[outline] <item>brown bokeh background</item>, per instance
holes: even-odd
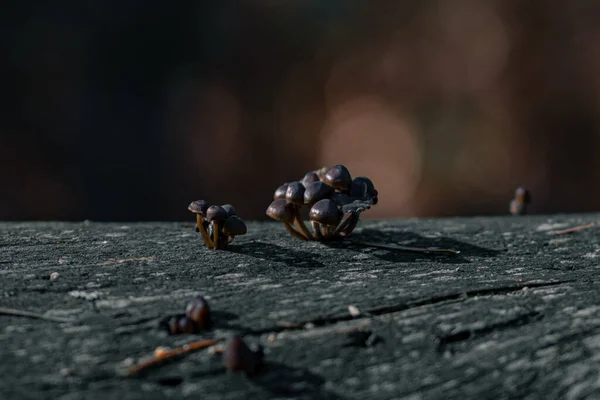
[[[307,170],[344,162],[353,174],[370,176],[380,192],[380,204],[364,215],[376,218],[488,214],[505,214],[515,186],[524,184],[533,192],[532,212],[543,213],[598,210],[600,166],[600,1],[423,0],[401,1],[243,0],[228,2],[97,0],[5,6],[0,14],[0,185],[0,219],[182,220],[189,217],[186,208],[189,201],[202,198],[216,204],[233,203],[243,218],[261,219],[278,184],[301,178]]]

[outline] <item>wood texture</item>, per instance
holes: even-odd
[[[228,251],[207,250],[191,223],[0,223],[0,306],[75,321],[71,323],[0,314],[0,399],[189,398],[205,399],[284,398],[402,398],[411,399],[494,398],[569,399],[600,398],[600,241],[598,213],[578,215],[383,221],[362,221],[352,239],[416,247],[435,247],[459,250],[460,255],[408,253],[358,246],[349,241],[331,244],[301,241],[291,237],[280,223],[248,223],[248,234],[237,238]],[[254,379],[226,372],[219,354],[200,350],[135,377],[125,377],[126,370],[161,346],[174,347],[199,339],[226,338],[233,334],[243,335],[248,343],[264,345],[267,371]],[[199,293],[210,301],[216,328],[203,334],[168,336],[159,324],[164,318],[182,313],[188,300]],[[555,231],[591,223],[597,227],[556,235]],[[367,345],[357,330],[373,332]]]

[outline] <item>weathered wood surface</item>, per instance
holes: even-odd
[[[278,223],[250,223],[247,236],[237,238],[229,251],[211,251],[201,246],[201,238],[188,223],[109,224],[95,223],[0,223],[0,306],[74,319],[74,324],[0,315],[0,398],[105,399],[187,398],[208,399],[281,398],[494,398],[569,399],[600,398],[600,234],[597,227],[557,236],[553,230],[600,221],[598,213],[547,217],[465,218],[361,222],[353,238],[417,246],[432,246],[459,249],[461,255],[427,255],[368,248],[347,244],[329,245],[292,239]],[[219,356],[200,351],[131,379],[122,375],[127,364],[149,356],[158,345],[172,347],[200,338],[226,337],[234,333],[243,334],[248,342],[264,344],[268,369],[256,379],[225,372]],[[206,334],[169,336],[156,326],[162,317],[181,313],[187,301],[198,293],[207,296],[215,313],[216,328]],[[348,330],[358,327],[371,330],[381,339],[370,347],[350,346]],[[352,304],[369,315],[352,319],[347,309]],[[283,328],[288,321],[299,325],[294,328]]]

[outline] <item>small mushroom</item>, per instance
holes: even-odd
[[[229,217],[237,215],[235,208],[230,204],[226,204],[221,206],[227,213],[227,214]]]
[[[350,173],[346,167],[340,164],[338,164],[328,169],[324,177],[324,182],[340,192],[346,192],[349,190],[352,180]]]
[[[294,223],[299,230],[301,234],[305,236],[308,241],[314,239],[312,235],[304,223],[301,219],[299,211],[301,206],[304,205],[304,199],[305,189],[301,182],[293,182],[288,185],[286,193],[286,201],[293,205],[292,210],[294,214]]]
[[[291,234],[300,239],[306,240],[306,237],[301,234],[292,227],[291,224],[294,220],[294,214],[293,210],[294,206],[290,203],[289,203],[284,199],[276,199],[271,203],[267,209],[266,214],[271,218],[283,222],[286,228]]]
[[[256,351],[252,351],[239,336],[234,336],[229,342],[223,352],[223,359],[225,366],[229,371],[236,372],[244,371],[249,376],[253,376],[260,372],[264,365],[264,353],[261,345]]]
[[[334,192],[331,196],[331,200],[339,206],[343,206],[352,202],[352,198],[346,194],[338,192]]]
[[[212,230],[213,244],[215,249],[219,249],[221,244],[220,241],[220,227],[223,222],[227,219],[227,211],[222,207],[213,205],[208,208],[206,212],[206,217],[209,222],[212,222]]]
[[[169,333],[172,335],[182,333],[181,328],[179,324],[179,319],[175,317],[173,317],[168,320],[167,324]]]
[[[187,317],[181,317],[178,322],[180,334],[181,333],[191,334],[196,332],[196,327],[194,321],[193,321]]]
[[[300,182],[301,182],[304,187],[307,188],[311,183],[320,181],[319,177],[317,173],[313,171],[306,173],[305,175]]]
[[[320,181],[316,181],[309,184],[306,188],[304,194],[304,203],[310,207],[320,200],[331,197],[334,192],[332,187]]]
[[[190,203],[188,207],[189,211],[196,214],[197,218],[197,223],[196,230],[202,234],[204,240],[206,245],[209,249],[213,247],[213,243],[205,228],[203,218],[206,214],[208,207],[207,201],[202,200],[198,200]]]
[[[207,302],[203,296],[198,296],[187,304],[185,312],[186,315],[189,320],[193,321],[197,328],[201,330],[209,329],[212,325],[212,322],[210,312],[210,308]]]
[[[286,193],[289,183],[285,183],[283,184],[277,188],[274,194],[274,200],[281,199],[285,199],[286,195]]]
[[[322,199],[314,204],[310,210],[309,215],[310,220],[324,227],[323,234],[326,238],[332,236],[332,230],[330,229],[337,227],[341,219],[340,211],[337,205],[331,199]]]
[[[354,229],[358,223],[360,215],[360,211],[364,210],[350,210],[345,213],[342,218],[340,222],[336,228],[333,234],[339,235],[345,237],[349,235]]]
[[[229,237],[229,242],[233,241],[234,237],[239,235],[243,235],[247,233],[247,227],[243,220],[235,215],[231,215],[224,223],[222,229],[222,233]]]
[[[351,197],[356,197],[352,193],[352,186],[357,186],[359,187],[366,186],[366,190],[364,196],[361,198],[366,199],[371,199],[373,204],[377,204],[378,198],[378,192],[375,188],[373,182],[367,177],[361,176],[354,178],[351,188]]]
[[[527,212],[527,207],[531,201],[531,196],[530,191],[523,187],[518,187],[515,192],[514,198],[510,204],[510,211],[512,215],[525,215]]]

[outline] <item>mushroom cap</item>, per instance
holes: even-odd
[[[349,171],[344,165],[338,164],[328,169],[324,177],[324,182],[331,186],[335,189],[341,191],[347,191],[352,183],[352,179]]]
[[[199,214],[206,214],[207,208],[208,210],[208,205],[206,201],[204,200],[197,200],[192,202],[191,202],[189,206],[188,205],[188,210],[194,213]]]
[[[226,368],[231,371],[245,371],[252,360],[253,355],[251,350],[239,336],[234,336],[228,343],[223,352],[223,360]]]
[[[221,222],[227,219],[228,215],[226,210],[222,207],[213,205],[208,208],[206,212],[206,218],[210,221]]]
[[[322,199],[314,204],[310,210],[309,215],[310,220],[328,226],[337,226],[341,219],[341,215],[340,211],[338,207],[332,200],[328,199]]]
[[[350,185],[349,194],[351,198],[364,199],[367,197],[368,190],[367,188],[367,184],[363,181],[355,179],[354,179]]]
[[[225,204],[221,206],[227,212],[228,216],[232,216],[237,215],[237,213],[234,207],[230,204]]]
[[[304,193],[304,203],[311,206],[318,201],[323,199],[328,198],[333,194],[334,190],[332,187],[320,181],[314,181],[307,186]]]
[[[182,317],[178,322],[179,327],[179,331],[182,333],[190,334],[195,333],[196,329],[196,327],[194,321],[193,321],[187,317]]]
[[[236,215],[232,215],[227,219],[223,225],[222,232],[226,235],[232,236],[243,235],[247,233],[247,227],[243,220]]]
[[[274,200],[281,199],[285,199],[286,195],[286,193],[289,183],[285,183],[283,184],[277,188],[274,194]]]
[[[305,174],[305,175],[300,182],[301,182],[304,187],[306,188],[312,183],[318,181],[320,181],[319,177],[316,172],[312,171]]]
[[[201,329],[207,329],[211,324],[210,308],[207,302],[203,296],[198,296],[191,301],[191,302],[187,304],[185,311],[186,316],[192,321]]]
[[[266,211],[266,214],[270,217],[276,220],[286,222],[293,222],[294,219],[293,206],[284,199],[275,199],[269,206]]]
[[[331,196],[331,200],[336,204],[339,206],[343,206],[343,205],[351,203],[352,201],[351,197],[344,193],[336,192],[334,192]]]
[[[296,181],[298,182],[293,182],[289,184],[286,193],[286,197],[287,202],[298,205],[304,205],[304,198],[305,188],[300,181]]]
[[[366,185],[366,193],[365,197],[362,198],[365,199],[371,199],[374,205],[378,202],[378,192],[375,188],[373,182],[367,177],[360,176],[355,178],[354,177],[353,184],[351,187],[351,191],[352,191],[352,187],[356,184],[363,183]]]

